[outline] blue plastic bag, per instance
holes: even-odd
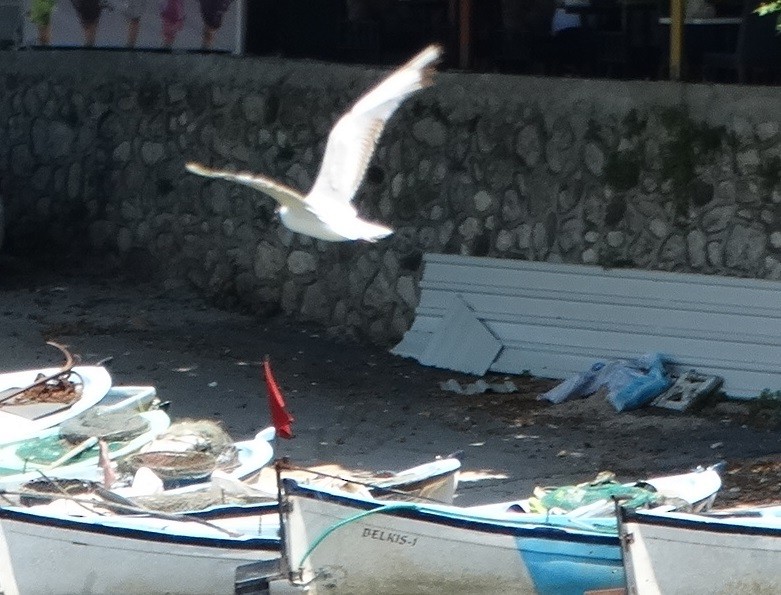
[[[618,387],[608,391],[608,399],[618,412],[639,408],[647,404],[669,387],[673,381],[666,375],[662,354],[655,353],[646,355],[634,361],[636,367],[626,367],[625,372],[628,380]]]
[[[656,353],[649,353],[633,360],[620,360],[607,363],[597,362],[587,371],[568,379],[546,392],[540,395],[538,399],[545,399],[555,403],[560,403],[568,399],[586,397],[605,386],[607,390],[607,398],[618,411],[625,411],[643,406],[670,386],[671,380],[665,375],[663,355]]]

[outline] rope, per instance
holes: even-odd
[[[107,516],[107,513],[95,509],[94,507],[101,507],[112,513],[119,512],[142,515],[165,520],[196,523],[218,531],[234,538],[241,537],[243,533],[233,531],[203,519],[185,514],[172,514],[120,503],[125,499],[106,490],[97,489],[96,493],[110,501],[103,502],[92,499],[75,497],[64,493],[58,497],[61,499],[71,501],[83,508],[100,516]],[[1,489],[0,493],[4,498],[9,495],[19,496],[28,495],[24,492]]]
[[[319,545],[331,534],[338,529],[346,525],[376,513],[382,513],[394,510],[407,509],[411,509],[415,510],[419,509],[419,505],[412,503],[397,503],[395,504],[384,505],[374,509],[362,512],[341,521],[328,528],[319,536],[314,540],[312,544],[305,553],[298,565],[299,569],[303,565],[306,560]]]
[[[413,494],[409,492],[388,487],[347,477],[329,474],[308,468],[293,466],[286,463],[282,470],[284,471],[288,470],[304,472],[323,477],[357,485],[370,489],[378,490],[388,494],[403,496],[409,499],[413,499],[425,502],[430,502],[436,504],[444,504],[441,500]],[[430,477],[421,477],[416,482],[424,482]]]

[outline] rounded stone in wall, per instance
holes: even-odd
[[[756,129],[757,138],[763,142],[773,141],[779,132],[779,123],[774,121],[767,121],[757,124]]]
[[[300,287],[292,280],[288,280],[283,285],[280,303],[282,310],[287,314],[295,313],[298,309],[298,304],[300,293]]]
[[[588,248],[581,254],[581,259],[584,264],[596,264],[598,260],[598,256],[597,251],[593,248]]]
[[[270,243],[265,241],[258,244],[255,253],[253,264],[253,270],[255,275],[260,279],[272,279],[277,277],[284,268],[286,263],[286,255],[282,250]]]
[[[711,265],[717,268],[721,268],[723,265],[723,245],[721,241],[712,241],[707,243],[706,249],[708,261]]]
[[[625,238],[625,234],[621,231],[609,231],[606,237],[606,241],[609,246],[613,248],[618,248],[624,244]]]
[[[516,154],[529,166],[536,166],[540,160],[542,153],[542,143],[539,132],[536,126],[532,125],[526,125],[520,132],[516,144]]]
[[[414,308],[418,302],[418,298],[414,279],[410,276],[400,276],[396,284],[396,292],[401,299],[411,308]]]
[[[331,300],[323,288],[322,283],[316,282],[306,287],[304,291],[303,296],[300,313],[305,319],[314,320],[328,320],[331,312],[330,308]]]
[[[502,205],[502,216],[505,223],[514,223],[520,220],[523,214],[520,197],[515,190],[507,190],[504,194]]]
[[[495,243],[496,250],[501,253],[509,251],[513,246],[513,241],[514,237],[512,232],[508,230],[502,230],[498,231]]]
[[[765,258],[764,266],[765,270],[764,277],[768,279],[775,280],[781,280],[781,263],[775,257],[769,256]]]
[[[382,340],[392,339],[395,341],[403,337],[404,333],[409,329],[411,322],[402,310],[397,308],[394,312],[388,333]]]
[[[696,229],[689,232],[687,236],[687,240],[689,256],[689,261],[693,268],[701,268],[706,265],[707,261],[706,247],[707,239],[705,235],[701,230]]]
[[[368,308],[380,311],[384,311],[386,307],[394,301],[394,291],[385,275],[379,273],[367,288],[364,294],[362,303]]]
[[[486,211],[493,206],[494,202],[494,198],[489,193],[484,190],[481,190],[476,193],[474,197],[474,202],[476,210],[480,212]]]
[[[428,145],[434,147],[439,147],[445,144],[447,136],[447,131],[445,127],[442,123],[437,121],[432,118],[423,118],[416,121],[413,125],[412,133],[415,139]]]
[[[754,271],[760,264],[765,252],[766,237],[764,233],[758,229],[737,224],[728,235],[724,248],[724,263],[728,268],[748,272]]]
[[[660,266],[666,269],[671,269],[677,267],[680,263],[685,261],[687,253],[686,250],[686,242],[682,236],[675,234],[667,238],[660,249],[659,256],[659,262]]]
[[[726,229],[729,223],[735,215],[737,209],[735,205],[727,205],[713,208],[704,213],[702,219],[702,226],[705,232],[710,233],[714,233]]]
[[[557,240],[559,248],[562,253],[568,253],[578,247],[581,243],[581,239],[583,236],[583,224],[580,218],[576,217],[572,217],[563,222],[560,229],[557,234]]]
[[[294,251],[288,256],[287,261],[288,270],[295,275],[302,275],[316,271],[317,265],[315,257],[312,254],[299,250]]]
[[[594,142],[586,144],[584,148],[583,156],[586,167],[591,173],[597,176],[601,176],[604,170],[605,162],[605,157],[604,153]]]
[[[242,101],[242,109],[244,117],[247,121],[254,123],[261,122],[265,119],[265,102],[262,97],[254,94],[245,97]]]
[[[346,325],[348,308],[346,303],[343,299],[336,302],[333,310],[331,318],[331,324],[337,327],[342,327]]]

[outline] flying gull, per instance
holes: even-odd
[[[394,230],[382,225],[361,219],[351,203],[361,183],[385,124],[404,99],[413,93],[431,84],[434,66],[441,54],[441,47],[432,44],[387,77],[356,102],[354,106],[337,121],[329,135],[319,172],[313,186],[307,195],[279,182],[263,176],[247,172],[234,172],[211,168],[195,162],[186,163],[186,170],[207,177],[229,180],[254,188],[273,198],[278,204],[278,213],[283,224],[293,231],[327,241],[367,240],[372,242],[390,235]]]

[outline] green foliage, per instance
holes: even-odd
[[[772,391],[768,389],[764,389],[757,398],[748,401],[749,414],[754,423],[763,427],[774,429],[775,428],[781,427],[781,390]]]
[[[662,148],[662,175],[671,180],[677,215],[684,216],[688,214],[692,184],[695,179],[697,166],[708,161],[720,147],[726,135],[725,127],[712,127],[703,122],[694,122],[682,109],[667,109],[660,114],[661,124],[668,129],[670,139]]]
[[[764,3],[759,5],[755,12],[760,15],[766,15],[777,12],[781,12],[781,0],[773,0],[773,1]],[[781,34],[781,15],[778,15],[776,23],[776,28]]]
[[[642,157],[637,150],[634,151],[614,152],[607,155],[604,171],[606,183],[618,191],[625,191],[637,185],[639,180],[642,162]]]
[[[604,171],[606,183],[614,189],[620,192],[627,191],[638,184],[643,163],[642,149],[636,145],[633,149],[621,151],[614,151],[607,154]],[[622,121],[625,132],[624,136],[631,138],[636,137],[644,131],[648,121],[642,118],[636,109],[631,109]]]

